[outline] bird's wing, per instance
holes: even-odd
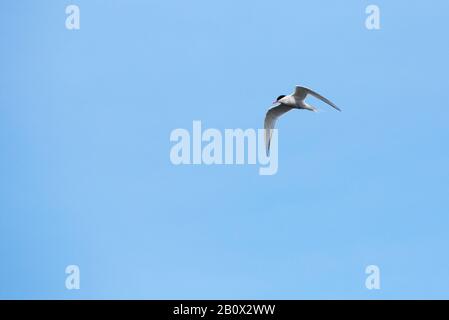
[[[304,95],[304,97],[308,94],[309,94],[333,107],[334,108],[339,111],[341,111],[341,109],[337,107],[334,103],[329,100],[316,92],[308,88],[299,86],[296,86],[295,96],[297,95],[301,96]]]
[[[271,109],[270,108],[266,114],[264,123],[265,137],[265,141],[267,156],[269,153],[270,145],[272,133],[272,131],[275,127],[276,121],[280,116],[294,108],[292,108],[283,104],[277,104],[275,105]]]
[[[308,92],[307,88],[299,86],[296,86],[295,91],[293,94],[294,97],[299,100],[304,100],[306,97],[308,93]]]

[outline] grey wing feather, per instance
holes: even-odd
[[[265,141],[267,156],[269,153],[270,145],[272,133],[272,131],[275,127],[276,121],[280,116],[294,108],[281,104],[279,104],[274,107],[268,110],[267,114],[266,115],[264,123],[265,137]]]
[[[332,102],[326,98],[314,91],[308,88],[299,86],[296,86],[295,96],[297,94],[309,94],[315,97],[316,98],[321,100],[334,108],[339,111],[341,111],[342,110],[338,107]]]

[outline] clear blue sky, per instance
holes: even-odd
[[[253,298],[257,299],[338,298],[449,298],[449,174],[448,1],[442,1],[318,1],[80,1],[8,1],[0,5],[0,298]],[[296,111],[279,120],[279,172],[273,176],[259,176],[255,166],[173,166],[169,160],[170,132],[176,128],[191,128],[193,119],[213,128],[261,128],[266,108],[277,95],[291,92],[298,83],[323,93],[343,109],[342,114],[323,106],[323,113]],[[381,30],[371,32],[364,27],[366,5],[375,3],[381,8]],[[81,30],[65,30],[65,6],[77,3],[81,10]],[[371,292],[365,288],[365,266],[377,264],[381,271],[381,290]],[[81,289],[69,291],[64,287],[66,265],[75,264],[81,268]]]

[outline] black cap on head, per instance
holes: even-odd
[[[285,97],[285,95],[281,95],[275,100],[278,101],[283,98]]]

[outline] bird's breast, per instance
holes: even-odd
[[[285,105],[292,107],[293,107],[297,106],[296,99],[292,96],[287,96],[283,98],[280,102]]]

